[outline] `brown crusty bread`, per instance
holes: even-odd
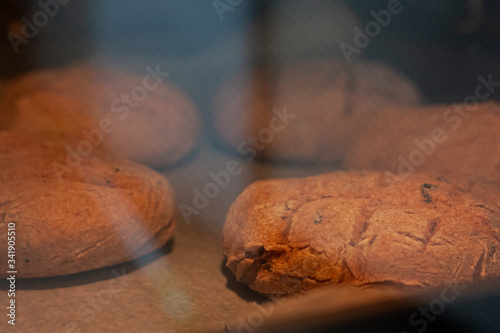
[[[122,263],[142,256],[166,244],[173,236],[175,230],[174,215],[174,196],[172,187],[164,177],[149,168],[127,161],[93,155],[83,158],[79,166],[71,167],[67,165],[64,147],[42,137],[28,137],[24,134],[5,131],[0,133],[0,220],[0,233],[6,237],[9,223],[15,223],[16,243],[16,268],[18,278],[31,278],[70,274]],[[0,277],[6,277],[6,260],[2,259]],[[0,256],[7,259],[7,245],[0,247]]]
[[[111,70],[82,65],[31,72],[8,82],[4,97],[0,101],[0,129],[7,128],[30,133],[49,133],[53,131],[64,132],[68,137],[76,138],[76,142],[89,139],[81,132],[100,128],[103,119],[110,119],[114,128],[110,133],[104,133],[103,141],[95,146],[115,156],[126,158],[156,168],[176,163],[192,150],[196,143],[200,133],[200,121],[195,105],[183,92],[162,78],[163,82],[159,85],[153,78],[143,81],[148,72],[144,70],[144,77]],[[144,98],[133,100],[133,92],[140,96],[141,89],[147,93]],[[124,95],[129,95],[130,102],[119,102]],[[153,90],[144,89],[144,81],[151,87],[157,85]]]
[[[491,207],[462,192],[452,185],[425,174],[416,174],[406,177],[384,172],[335,172],[307,178],[258,181],[249,186],[231,206],[223,232],[223,251],[227,258],[227,265],[241,282],[247,283],[251,288],[261,293],[276,296],[289,295],[329,284],[371,287],[392,285],[397,287],[424,288],[450,283],[469,283],[500,275],[498,217]]]
[[[263,67],[234,75],[220,89],[213,102],[213,121],[215,130],[222,143],[240,152],[248,150],[249,137],[253,136],[259,138],[259,133],[269,130],[272,126],[279,127],[272,138],[263,133],[256,150],[259,157],[275,160],[318,161],[336,161],[343,157],[352,136],[369,121],[370,117],[382,107],[395,104],[416,105],[422,100],[418,90],[412,82],[391,68],[379,63],[357,63],[347,66],[341,62],[333,60],[317,60],[300,63],[289,63],[265,69]],[[284,111],[296,117],[283,126],[281,121],[272,123],[276,115],[272,110]]]

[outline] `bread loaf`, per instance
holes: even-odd
[[[307,178],[258,181],[249,186],[230,207],[223,233],[223,250],[227,258],[227,265],[241,282],[245,283],[260,293],[277,296],[289,295],[329,284],[365,287],[390,286],[419,289],[450,283],[470,283],[500,275],[498,217],[492,207],[462,192],[452,185],[424,174],[416,174],[406,177],[387,173],[365,172],[335,172]]]
[[[496,102],[485,102],[477,105],[473,111],[467,111],[473,107],[456,104],[414,108],[393,107],[384,110],[374,116],[370,125],[355,135],[351,148],[347,153],[344,165],[346,169],[388,170],[402,174],[417,172],[436,172],[444,176],[463,176],[473,179],[479,177],[483,180],[490,181],[500,181],[500,133],[498,129],[500,125],[500,105]]]
[[[289,64],[267,69],[261,68],[238,74],[228,80],[219,91],[213,103],[213,118],[215,129],[222,143],[236,150],[245,157],[253,155],[272,160],[317,161],[335,161],[343,158],[353,134],[360,130],[381,107],[391,105],[411,105],[418,104],[421,98],[417,88],[407,79],[389,67],[374,63],[357,63],[347,67],[343,63],[331,60],[305,62],[298,64]]]
[[[19,278],[31,278],[70,274],[122,263],[142,256],[166,244],[173,236],[175,228],[173,191],[169,183],[164,177],[152,170],[132,162],[93,155],[83,159],[78,166],[68,166],[65,152],[63,147],[43,137],[28,137],[24,134],[4,131],[0,133],[0,217],[0,234],[7,238],[8,228],[15,226],[15,269]],[[6,260],[2,260],[0,276],[4,278],[7,271],[5,266]],[[7,246],[1,246],[0,253],[1,258],[7,258]]]
[[[157,168],[176,163],[192,150],[196,143],[200,132],[200,120],[195,106],[186,95],[173,85],[166,82],[167,73],[158,68],[147,67],[143,77],[83,65],[31,72],[8,83],[5,95],[0,104],[4,114],[0,118],[0,128],[9,128],[20,131],[34,133],[48,133],[56,131],[75,140],[74,144],[83,141],[90,142],[95,149],[101,149],[112,155]]]

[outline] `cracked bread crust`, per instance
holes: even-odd
[[[249,186],[231,206],[223,232],[223,250],[227,258],[227,266],[233,271],[238,281],[245,283],[258,292],[274,296],[289,295],[327,284],[348,285],[367,287],[382,285],[394,285],[412,288],[424,288],[450,283],[468,283],[500,275],[497,249],[500,245],[497,231],[498,223],[490,207],[448,184],[423,174],[415,174],[407,178],[389,173],[361,172],[335,172],[307,178],[258,181]]]
[[[69,168],[66,164],[64,147],[38,137],[27,139],[24,134],[0,132],[0,234],[7,235],[8,223],[15,223],[16,241],[16,268],[18,278],[34,278],[70,274],[118,264],[140,257],[166,244],[173,236],[175,231],[173,190],[167,179],[153,170],[129,161],[112,159],[93,155],[83,158],[79,166]],[[5,277],[6,271],[7,246],[1,246],[0,250],[1,262],[0,277]],[[59,179],[55,172],[53,162],[65,167]]]

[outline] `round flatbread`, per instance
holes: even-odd
[[[114,156],[126,158],[142,164],[157,168],[176,163],[193,149],[200,133],[200,120],[195,106],[186,95],[173,85],[166,82],[167,73],[158,68],[148,67],[142,77],[134,75],[87,66],[74,66],[65,68],[43,70],[29,73],[8,83],[5,95],[0,104],[3,113],[0,117],[0,128],[9,128],[19,131],[34,133],[62,132],[76,144],[82,141],[87,141],[96,149],[102,149]]]
[[[369,63],[357,63],[347,67],[342,63],[330,60],[283,65],[277,68],[258,69],[238,74],[228,80],[222,87],[215,98],[213,106],[213,120],[215,129],[222,143],[237,150],[243,157],[256,156],[273,160],[316,161],[335,161],[343,158],[353,134],[363,128],[380,108],[390,105],[417,105],[421,99],[419,92],[410,81],[390,68],[381,64]]]
[[[90,156],[76,165],[68,164],[70,160],[63,147],[41,137],[28,137],[24,134],[4,131],[0,135],[0,233],[6,237],[14,231],[15,269],[19,278],[31,278],[70,274],[122,263],[142,256],[164,245],[173,237],[175,229],[174,216],[175,207],[173,190],[167,179],[151,169],[128,161],[95,156]],[[6,243],[0,249],[1,258],[7,258],[8,248]],[[4,278],[7,270],[2,268],[0,276]]]

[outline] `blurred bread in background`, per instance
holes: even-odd
[[[371,124],[354,136],[353,142],[344,162],[345,169],[370,170],[388,170],[403,175],[408,175],[418,172],[432,173],[456,185],[461,189],[496,207],[500,207],[500,134],[498,130],[500,126],[500,103],[492,101],[475,104],[467,104],[439,105],[416,108],[391,107],[382,111],[374,117]]]
[[[318,60],[271,67],[261,67],[236,74],[221,87],[213,102],[213,122],[215,130],[223,144],[237,150],[241,155],[252,154],[272,160],[321,161],[336,161],[342,159],[353,136],[360,131],[381,108],[392,105],[418,105],[422,99],[418,89],[408,78],[382,63],[359,62],[346,67],[344,63],[333,60]],[[289,118],[278,114],[287,113]]]
[[[436,172],[445,177],[460,176],[472,179],[493,182],[500,185],[500,134],[500,104],[492,101],[478,104],[465,105],[461,104],[443,105],[415,108],[393,107],[382,111],[375,116],[369,126],[355,135],[351,148],[346,155],[344,166],[348,169],[388,170],[402,174],[430,171]]]
[[[200,121],[196,107],[186,95],[173,85],[166,82],[167,73],[160,68],[149,67],[142,76],[81,65],[63,68],[34,71],[10,81],[0,105],[2,110],[1,128],[10,128],[29,133],[45,133],[56,132],[63,133],[74,141],[85,140],[115,156],[122,157],[153,167],[158,168],[176,163],[188,154],[196,144],[201,131]]]

